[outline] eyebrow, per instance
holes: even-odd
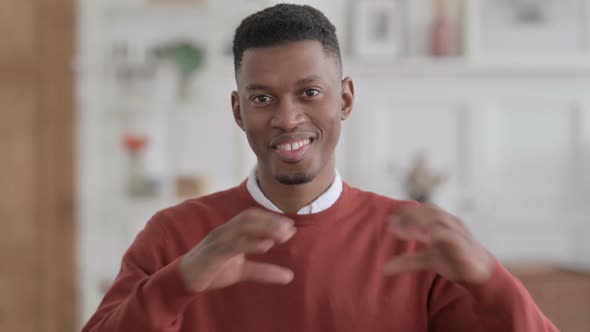
[[[311,75],[311,76],[304,78],[296,82],[296,85],[299,85],[311,83],[315,81],[320,80],[320,77],[317,75]]]
[[[251,83],[253,84],[248,84],[245,88],[246,91],[265,90],[269,90],[272,88],[268,86],[263,84]],[[308,84],[316,81],[320,79],[319,75],[312,75],[299,80],[294,84],[299,85]]]

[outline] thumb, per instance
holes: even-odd
[[[385,264],[384,269],[384,274],[387,276],[392,276],[401,273],[405,272],[427,270],[431,268],[432,256],[433,255],[431,251],[423,251],[418,253],[412,254],[405,254],[394,258]]]
[[[287,284],[291,282],[294,276],[292,271],[283,267],[271,264],[263,263],[259,263],[248,261],[244,263],[242,274],[242,281],[251,281],[265,283]]]

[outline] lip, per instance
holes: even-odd
[[[273,148],[273,150],[278,156],[282,161],[289,163],[295,163],[301,161],[312,146],[314,142],[313,140],[310,140],[310,143],[299,148],[299,149],[292,151],[288,151],[276,148]],[[284,143],[291,142],[293,141],[287,141]]]
[[[286,133],[273,138],[270,142],[269,147],[277,156],[281,161],[288,163],[296,163],[302,160],[313,145],[316,140],[316,136],[313,132],[305,131],[299,131],[301,132]],[[277,148],[282,145],[289,144],[297,143],[305,140],[309,141],[309,143],[301,147],[296,150],[291,150],[289,151],[282,149]]]
[[[315,140],[315,136],[311,134],[293,134],[291,135],[284,135],[274,138],[269,144],[271,148],[275,149],[279,146],[283,144],[309,139],[312,144]]]

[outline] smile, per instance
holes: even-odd
[[[278,146],[277,147],[278,150],[287,151],[296,151],[301,149],[307,146],[311,143],[311,139],[305,139],[295,142],[282,144]]]
[[[301,160],[310,147],[313,141],[312,139],[301,139],[301,140],[290,142],[286,142],[276,146],[275,149],[278,153],[282,160],[288,162],[296,162]]]

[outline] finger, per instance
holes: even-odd
[[[457,255],[462,252],[468,254],[473,243],[471,238],[455,230],[444,227],[438,227],[432,232],[431,237],[431,247],[435,250],[444,253],[445,256],[449,256],[453,257]]]
[[[401,229],[392,225],[388,225],[388,230],[398,237],[404,240],[410,241],[415,240],[427,244],[431,243],[431,236],[429,230],[417,227],[405,229]]]
[[[249,238],[245,238],[232,248],[234,254],[244,253],[245,254],[260,254],[265,253],[273,247],[275,243],[273,240],[267,239],[262,239],[254,240]]]
[[[292,224],[281,222],[263,222],[254,221],[245,224],[242,228],[235,230],[239,235],[250,236],[248,237],[268,238],[280,243],[286,242],[293,237],[296,232],[296,227]]]
[[[283,243],[289,240],[295,234],[296,229],[292,220],[281,215],[258,209],[252,209],[245,212],[234,222],[227,226],[227,241],[231,241],[238,237],[247,236],[255,238],[260,238],[271,239],[279,243]]]
[[[224,260],[239,254],[263,254],[267,252],[276,244],[272,239],[252,238],[243,236],[230,241],[223,242],[218,240],[216,241],[210,241],[205,248],[207,254],[211,259],[218,260]]]
[[[240,223],[240,233],[252,236],[267,237],[281,243],[285,242],[291,238],[296,231],[293,220],[281,215],[260,209],[254,209],[247,211]]]
[[[460,218],[444,210],[437,205],[430,203],[424,204],[424,207],[430,210],[435,214],[438,223],[444,224],[448,226],[453,229],[460,231],[463,233],[468,231],[465,225]]]
[[[386,276],[390,276],[398,274],[405,272],[425,270],[430,270],[432,267],[432,252],[428,251],[423,251],[418,253],[412,254],[407,254],[396,257],[385,264],[384,269],[384,273]]]
[[[397,236],[403,239],[408,240],[417,240],[424,243],[430,243],[430,230],[428,225],[423,225],[419,223],[408,222],[400,221],[399,217],[393,216],[387,219],[387,229]]]
[[[394,228],[402,229],[425,228],[432,223],[431,212],[428,208],[421,204],[401,209],[401,210],[389,217],[389,221]]]
[[[242,280],[247,281],[252,281],[264,283],[287,284],[292,281],[294,276],[293,271],[286,268],[271,264],[263,263],[259,263],[248,261],[243,266],[242,276]]]
[[[398,231],[401,236],[416,238],[425,240],[422,235],[427,235],[436,227],[443,226],[462,232],[462,225],[456,221],[459,219],[435,207],[423,204],[421,205],[415,206],[403,209],[396,214],[390,217],[388,221],[393,229]]]
[[[441,245],[448,244],[457,244],[462,242],[465,238],[462,234],[453,229],[446,227],[440,226],[432,228],[431,235],[432,243]]]

